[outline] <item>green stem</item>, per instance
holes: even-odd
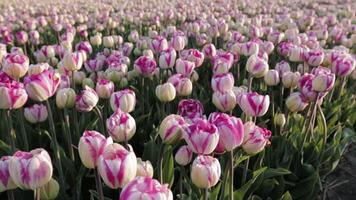
[[[64,127],[67,139],[68,146],[68,150],[70,157],[72,161],[75,161],[74,150],[73,152],[72,143],[73,145],[72,140],[72,138],[70,130],[70,126],[69,117],[67,110],[68,109],[64,109],[64,119],[62,119],[64,124]]]
[[[228,169],[230,168],[228,164],[227,164],[224,171],[224,175],[223,173],[224,176],[222,184],[221,194],[219,200],[224,200],[225,198],[225,188],[227,180],[228,179],[230,170]]]
[[[208,188],[204,188],[206,189],[202,189],[203,196],[203,200],[209,200],[209,193]]]
[[[241,182],[241,186],[243,186],[245,184],[247,176],[247,172],[249,164],[249,159],[251,158],[248,157],[245,162],[244,169],[243,168],[243,173]]]
[[[20,129],[21,135],[23,142],[25,151],[28,151],[29,149],[28,139],[26,131],[24,122],[25,122],[24,119],[24,113],[23,108],[20,108],[18,111],[19,118],[22,123],[20,123]]]
[[[327,123],[325,117],[325,116],[322,109],[320,104],[318,104],[318,110],[321,117],[324,130],[324,131],[323,135],[324,133],[323,141],[322,145],[321,152],[324,152],[324,150],[326,145],[328,133],[327,127]],[[323,153],[321,153],[320,156],[321,158],[323,154]]]
[[[7,191],[8,199],[11,200],[15,200],[14,190],[13,192],[13,190],[9,190]]]
[[[99,128],[101,133],[107,137],[108,137],[106,130],[105,125],[104,119],[101,111],[99,107],[97,105],[96,107],[95,105],[94,110],[99,118],[100,124],[100,128]]]
[[[180,166],[180,178],[179,183],[180,183],[179,188],[180,196],[179,194],[180,199],[183,199],[183,179],[184,167],[182,166]]]
[[[8,139],[10,144],[11,150],[11,152],[15,152],[16,147],[15,143],[16,139],[16,134],[13,128],[11,113],[11,110],[7,110],[6,112],[6,116],[7,120],[6,120],[8,124]]]
[[[231,172],[230,179],[230,198],[228,199],[233,200],[234,198],[234,154],[233,149],[230,153],[230,174]]]
[[[94,172],[96,184],[97,190],[99,196],[99,200],[104,200],[104,196],[103,192],[101,179],[97,169],[95,168],[94,167]]]
[[[60,183],[61,189],[65,191],[65,182],[62,165],[61,161],[59,148],[57,139],[55,126],[52,112],[50,104],[48,100],[46,100],[46,103],[48,115],[49,124],[51,132],[51,138],[52,136],[54,155],[56,164],[58,168],[59,179]]]
[[[164,147],[164,143],[162,142],[160,146],[160,152],[158,162],[158,174],[160,183],[163,184],[163,159]]]

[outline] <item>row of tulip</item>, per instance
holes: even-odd
[[[329,1],[320,5],[302,1],[300,5],[289,6],[286,1],[269,1],[270,5],[257,2],[241,1],[215,2],[183,1],[172,4],[158,0],[115,2],[103,1],[94,6],[92,1],[84,2],[39,1],[36,6],[23,1],[23,6],[10,2],[1,8],[0,23],[0,117],[0,197],[11,199],[26,199],[32,196],[37,199],[101,199],[111,198],[124,200],[147,199],[163,200],[180,199],[314,199],[325,192],[326,178],[337,166],[342,156],[356,137],[354,130],[356,121],[354,88],[356,76],[355,63],[356,31],[354,5],[346,0],[338,6]]]

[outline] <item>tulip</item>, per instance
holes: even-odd
[[[323,73],[316,75],[314,79],[312,81],[312,89],[317,92],[326,92],[331,90],[334,85],[335,81],[335,74],[329,73]]]
[[[234,55],[228,52],[219,51],[216,56],[213,57],[213,72],[215,75],[219,74],[223,74],[228,73],[228,72],[232,67],[234,60]]]
[[[181,74],[187,77],[190,77],[193,72],[193,71],[195,67],[195,63],[194,62],[186,61],[188,60],[183,60],[179,58],[180,59],[177,59],[176,63],[176,67],[175,67],[178,74]]]
[[[203,64],[204,58],[204,54],[201,52],[195,49],[191,49],[187,50],[183,50],[181,53],[181,55],[182,59],[190,61],[195,63],[195,67],[199,67]]]
[[[95,90],[100,98],[107,99],[111,97],[111,95],[114,91],[114,83],[105,79],[101,79],[97,82]]]
[[[14,183],[19,187],[23,189],[29,189],[34,190],[43,186],[50,181],[52,176],[53,168],[50,156],[46,150],[39,148],[33,150],[29,152],[18,151],[14,153],[10,160],[9,165],[9,169],[10,175]]]
[[[178,96],[189,96],[192,92],[193,87],[192,83],[190,79],[181,74],[175,74],[169,78],[167,82],[172,83],[175,88],[177,97]]]
[[[51,200],[56,199],[59,193],[59,186],[58,182],[54,179],[52,178],[49,182],[40,188],[39,187],[40,198],[43,200]]]
[[[218,130],[215,125],[214,125],[203,119],[195,119],[192,124],[186,127],[185,126],[185,131],[183,132],[183,136],[189,147],[192,151],[198,154],[209,154],[213,152],[217,145],[219,141],[219,137]]]
[[[287,88],[292,88],[292,89],[296,87],[297,87],[300,77],[300,73],[298,72],[293,72],[289,71],[285,73],[284,73],[282,77],[282,82],[284,87]]]
[[[79,51],[83,51],[88,55],[92,53],[92,48],[91,44],[87,41],[83,41],[79,43],[76,46],[76,50]]]
[[[185,40],[184,36],[176,35],[177,36],[173,36],[170,43],[171,43],[171,45],[176,51],[180,51],[184,49],[185,45],[186,38]]]
[[[109,139],[107,139],[100,133],[95,131],[91,131],[87,130],[86,132],[85,130],[79,141],[78,148],[80,158],[83,164],[86,168],[93,169],[97,167],[97,163],[100,155],[102,155],[104,151],[106,146],[113,142]]]
[[[249,154],[256,154],[262,151],[269,142],[269,138],[270,138],[272,133],[268,130],[265,128],[261,128],[254,124],[254,123],[250,121],[244,124],[244,137],[242,147],[245,152]]]
[[[97,35],[90,37],[90,43],[94,46],[100,46],[102,44],[102,40],[101,35],[98,35],[97,33]]]
[[[95,72],[99,71],[103,68],[105,60],[101,59],[93,59],[89,60],[84,63],[85,69],[89,72]]]
[[[296,112],[304,110],[305,108],[308,104],[304,98],[303,98],[301,93],[297,92],[293,93],[286,99],[286,105],[288,109],[292,112]]]
[[[25,44],[28,40],[28,36],[27,32],[23,31],[20,31],[15,34],[17,42],[20,44]]]
[[[219,142],[226,151],[231,151],[242,144],[243,140],[244,133],[244,129],[243,125],[242,120],[233,116],[229,116],[228,114],[215,112],[210,114],[209,118],[209,122],[213,124],[217,127],[219,135]]]
[[[168,43],[166,39],[164,37],[160,36],[157,36],[153,39],[152,40],[150,46],[151,50],[155,52],[155,53],[159,53],[167,49],[168,47]]]
[[[60,81],[60,75],[52,70],[46,70],[38,74],[35,74],[25,77],[24,82],[25,88],[27,92],[29,97],[33,100],[41,102],[41,101],[45,101],[54,95],[59,85]]]
[[[285,125],[286,121],[285,115],[283,113],[279,113],[275,115],[274,119],[274,123],[279,126],[282,127]]]
[[[76,95],[75,91],[71,88],[63,88],[58,90],[56,96],[56,103],[57,107],[61,109],[68,108],[73,108],[75,104]]]
[[[259,57],[257,56],[259,55],[251,55],[248,59],[246,63],[246,70],[250,73],[252,77],[260,78],[264,76],[268,71],[269,67],[267,62],[263,59]]]
[[[15,189],[17,187],[13,181],[10,175],[9,162],[10,164],[11,157],[9,156],[2,156],[0,160],[0,192],[5,192],[3,191]]]
[[[163,142],[167,144],[173,144],[180,140],[184,131],[185,122],[184,118],[179,115],[173,114],[171,114],[164,118],[160,125],[159,130],[158,132]]]
[[[202,50],[204,54],[204,57],[212,59],[214,56],[215,58],[216,53],[216,49],[214,45],[215,44],[208,44],[204,45],[204,46]]]
[[[76,96],[75,105],[77,110],[83,112],[88,112],[90,111],[97,105],[99,98],[96,92],[91,88],[87,86],[85,86],[84,90],[81,91],[79,95]]]
[[[158,181],[149,177],[136,177],[136,178],[128,183],[123,189],[120,195],[120,200],[134,200],[141,199],[145,198],[155,200],[173,200],[173,194],[170,189],[169,190],[168,184],[161,185]]]
[[[229,90],[225,92],[220,92],[218,91],[213,93],[212,100],[213,103],[219,110],[223,112],[232,111],[236,105],[236,102],[237,104],[235,93],[231,90]]]
[[[161,69],[166,69],[173,68],[174,65],[176,60],[176,52],[173,48],[169,48],[161,52],[161,54],[159,58],[159,65]]]
[[[350,56],[344,56],[346,57],[339,56],[341,57],[332,62],[332,66],[331,68],[332,72],[339,76],[343,77],[348,75],[351,74],[354,69],[355,69],[356,63],[355,59]]]
[[[74,84],[79,85],[80,85],[84,82],[83,81],[86,77],[86,76],[85,72],[81,71],[75,71],[74,70],[73,75]]]
[[[3,77],[0,77],[0,109],[16,109],[20,108],[27,102],[28,96],[25,89],[23,84],[19,82],[11,80],[8,76],[4,74]]]
[[[315,79],[315,75],[311,74],[305,73],[300,79],[298,83],[298,88],[300,91],[300,92],[307,101],[312,101],[316,100],[317,96],[317,92],[313,90],[312,85],[313,80]]]
[[[265,115],[269,107],[270,101],[270,99],[268,95],[264,96],[265,95],[259,95],[258,93],[254,92],[249,92],[251,93],[246,93],[242,95],[240,100],[239,104],[244,113],[249,116],[257,116],[259,117]]]
[[[27,73],[29,66],[29,60],[27,56],[22,54],[20,54],[10,53],[5,56],[2,61],[2,69],[6,74],[15,79],[21,78],[22,77]]]
[[[148,177],[152,178],[153,176],[153,167],[150,161],[149,160],[145,161],[144,160],[143,162],[141,158],[137,158],[137,171],[136,176]]]
[[[318,65],[322,64],[324,57],[324,52],[319,50],[314,50],[307,52],[304,54],[304,58],[307,63],[311,66],[320,66]]]
[[[264,79],[265,83],[269,86],[275,86],[279,84],[280,80],[278,71],[274,70],[269,70],[264,77]]]
[[[48,115],[47,111],[46,106],[45,106],[41,104],[35,104],[33,105],[24,109],[24,113],[25,119],[31,123],[34,123],[43,122],[47,119]]]
[[[212,77],[211,82],[212,88],[214,92],[222,92],[220,93],[226,92],[232,90],[234,83],[234,78],[232,74],[230,73],[226,73],[222,74],[217,74]]]
[[[134,69],[141,75],[145,77],[151,77],[154,73],[156,68],[156,64],[155,60],[146,56],[140,56],[134,63]]]
[[[195,185],[200,188],[210,188],[216,185],[220,178],[221,174],[221,167],[219,162],[218,159],[208,156],[199,155],[193,162],[191,170],[191,179],[194,184]]]
[[[157,86],[155,91],[156,95],[157,98],[162,102],[169,102],[173,100],[176,96],[176,91],[174,85],[168,82],[167,83],[160,85]]]
[[[121,145],[116,143],[112,143],[105,148],[105,150],[98,160],[98,170],[100,175],[104,181],[107,186],[113,189],[122,188],[136,177],[137,167],[137,160],[134,152],[126,149]]]
[[[63,62],[64,67],[68,70],[71,71],[75,71],[80,70],[82,66],[84,61],[83,58],[82,54],[81,54],[78,52],[69,52],[69,51],[65,53],[63,58],[61,62]]]
[[[180,101],[178,105],[178,115],[180,115],[184,118],[189,120],[187,121],[191,121],[198,118],[202,118],[204,110],[203,111],[203,106],[200,101],[193,99],[184,99]]]
[[[104,47],[109,48],[115,47],[114,46],[114,38],[111,36],[106,36],[104,37],[103,38],[103,43]]]
[[[106,123],[108,131],[108,132],[115,142],[126,142],[130,139],[132,138],[136,131],[136,123],[134,118],[128,113],[123,112],[119,109],[118,109],[107,119]]]
[[[293,46],[290,50],[289,54],[288,55],[290,61],[295,62],[299,62],[303,61],[303,55],[304,51],[301,47],[297,46]]]
[[[175,155],[175,160],[179,165],[184,166],[188,165],[191,161],[192,159],[193,153],[188,146],[189,145],[182,145],[178,150]]]
[[[113,111],[115,111],[119,109],[125,112],[131,112],[134,110],[136,102],[136,96],[133,90],[128,89],[124,89],[113,93],[110,98],[110,105]]]
[[[52,67],[50,66],[46,63],[37,63],[39,64],[31,65],[30,64],[28,71],[28,75],[40,74],[41,73],[46,70],[50,69]]]
[[[283,77],[284,73],[291,71],[290,66],[288,62],[283,60],[283,61],[277,63],[275,67],[275,70],[277,70],[279,74],[280,77]]]

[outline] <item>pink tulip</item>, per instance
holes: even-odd
[[[0,192],[3,192],[7,190],[11,190],[16,188],[17,187],[13,181],[10,175],[9,169],[9,165],[11,158],[10,156],[2,156],[0,160]]]
[[[243,124],[241,119],[233,116],[229,116],[228,114],[215,112],[209,115],[209,122],[213,124],[218,128],[219,138],[219,142],[226,151],[231,151],[242,144],[243,140],[244,133],[244,129]]]
[[[141,158],[137,158],[137,171],[136,176],[147,177],[148,177],[152,178],[153,176],[153,167],[150,161],[149,160],[145,161],[141,161],[143,160]]]
[[[25,44],[28,40],[28,36],[27,32],[23,31],[20,31],[15,34],[17,42],[20,44]]]
[[[232,88],[234,84],[234,78],[232,74],[233,73],[224,73],[222,74],[217,74],[212,77],[211,82],[212,88],[214,92],[226,92],[232,90]]]
[[[155,60],[149,57],[145,56],[140,56],[134,63],[134,69],[140,74],[145,77],[151,77],[154,73],[156,69],[156,64]]]
[[[247,93],[243,94],[239,102],[239,104],[244,113],[249,116],[263,116],[267,111],[269,107],[270,101],[269,97],[268,95],[264,96],[265,95],[259,95],[258,93],[254,92],[249,92],[251,93]]]
[[[231,90],[227,90],[229,91],[221,92],[217,91],[213,93],[212,100],[213,103],[220,111],[225,112],[233,110],[236,105],[237,101],[236,102],[236,97],[235,93]]]
[[[267,61],[261,58],[257,55],[253,55],[249,57],[246,63],[246,69],[250,74],[252,76],[257,78],[261,78],[262,77],[268,72],[269,68]]]
[[[219,137],[218,130],[215,125],[214,125],[203,119],[195,119],[192,124],[186,127],[185,126],[185,131],[183,134],[183,136],[189,147],[192,151],[198,154],[209,154],[213,152],[217,145],[219,141]]]
[[[293,93],[286,99],[286,107],[292,112],[296,112],[304,110],[308,104],[306,99],[305,98],[301,93],[297,92]]]
[[[313,90],[312,85],[313,80],[315,77],[315,75],[306,73],[299,79],[298,86],[298,87],[301,93],[306,100],[311,101],[315,101],[317,97],[317,92]]]
[[[218,182],[220,178],[221,174],[221,167],[219,162],[218,159],[208,156],[199,155],[193,162],[191,170],[191,179],[194,184],[195,185],[199,188],[210,188],[216,185]]]
[[[270,131],[265,128],[261,128],[254,124],[254,123],[250,121],[244,124],[244,137],[242,147],[245,152],[249,154],[256,154],[262,151],[269,142],[269,138],[270,138],[272,134],[271,131]]]
[[[171,42],[170,42],[172,47],[177,51],[180,51],[184,49],[186,41],[185,37],[180,35],[176,35],[172,37]]]
[[[50,181],[52,176],[53,168],[52,164],[51,159],[47,151],[41,148],[33,150],[29,152],[18,151],[14,153],[10,160],[9,167],[10,176],[15,184],[19,187],[25,189],[29,189],[34,190],[41,187]]]
[[[83,56],[79,51],[75,52],[66,52],[62,60],[64,66],[67,70],[72,71],[80,70],[82,66],[84,61]]]
[[[104,181],[107,186],[113,189],[122,188],[131,181],[135,178],[137,170],[137,162],[136,157],[134,152],[130,150],[126,150],[122,145],[116,143],[112,143],[105,148],[105,150],[98,160],[98,170],[100,175]]]
[[[97,162],[99,157],[104,151],[106,146],[113,142],[112,141],[111,139],[107,139],[100,133],[96,131],[93,131],[85,130],[79,141],[78,148],[80,158],[83,164],[86,168],[93,169],[97,166]]]
[[[23,84],[19,82],[13,80],[4,73],[3,72],[1,76],[0,74],[0,109],[16,109],[20,108],[27,102],[28,96],[25,89]]]
[[[150,46],[151,50],[155,52],[155,53],[159,53],[167,49],[168,47],[168,43],[166,39],[167,38],[165,38],[161,36],[157,36],[153,39],[152,40]]]
[[[27,56],[22,54],[10,53],[5,56],[2,61],[2,69],[6,74],[15,79],[16,79],[23,77],[27,72],[29,67],[29,60]]]
[[[184,118],[189,120],[193,120],[199,118],[203,118],[203,114],[204,110],[203,111],[203,106],[200,101],[193,99],[184,99],[180,101],[178,105],[178,115],[180,115]]]
[[[214,56],[215,58],[216,53],[216,49],[214,45],[215,44],[208,44],[204,45],[204,46],[202,50],[204,54],[204,57],[212,59]]]
[[[85,86],[84,90],[81,91],[76,97],[76,103],[75,101],[76,109],[79,111],[84,112],[88,112],[90,111],[97,105],[99,98],[96,92],[91,88],[87,86]]]
[[[95,89],[97,93],[100,98],[106,99],[110,98],[111,95],[114,91],[114,83],[105,79],[99,79],[96,85],[96,87]]]
[[[49,64],[45,63],[37,63],[39,64],[30,65],[28,71],[28,75],[40,74],[41,73],[46,70],[51,69],[51,66]]]
[[[161,185],[158,181],[149,177],[136,177],[136,178],[128,183],[123,189],[120,195],[120,200],[136,200],[145,198],[155,200],[173,200],[173,194],[170,189],[169,190],[168,184]]]
[[[332,66],[331,68],[332,72],[339,76],[343,77],[348,75],[352,73],[352,72],[355,68],[356,64],[355,58],[353,58],[350,56],[340,56],[340,57],[336,59],[336,60],[332,62]]]
[[[193,72],[193,71],[195,67],[195,63],[193,62],[191,62],[187,60],[183,60],[179,58],[176,62],[176,66],[175,67],[178,74],[181,74],[189,78]]]
[[[275,67],[275,70],[277,70],[279,74],[279,75],[281,78],[284,74],[285,73],[290,71],[291,70],[290,67],[289,63],[287,61],[281,60],[283,61],[278,62]]]
[[[35,104],[33,105],[24,109],[24,113],[25,119],[31,123],[34,123],[43,122],[47,119],[48,115],[46,106],[42,104]]]
[[[105,61],[106,60],[95,58],[97,59],[92,59],[87,61],[84,63],[85,69],[89,72],[95,72],[99,71],[103,68]]]
[[[182,74],[175,74],[169,78],[167,82],[171,83],[175,88],[177,97],[178,96],[188,96],[191,94],[193,87],[191,80]]]
[[[175,143],[182,138],[183,129],[185,125],[185,121],[184,118],[179,115],[173,114],[171,114],[164,118],[160,125],[158,133],[159,133],[161,138],[163,142],[169,144],[173,144]]]
[[[193,152],[189,149],[188,145],[182,145],[178,150],[175,155],[175,160],[179,165],[184,166],[188,165],[191,161],[192,160]]]
[[[318,66],[323,62],[324,56],[324,52],[321,50],[312,50],[308,52],[305,52],[304,55],[304,60],[311,66]]]
[[[203,64],[204,58],[204,54],[201,52],[195,49],[190,49],[186,50],[183,50],[181,53],[181,57],[182,59],[190,61],[195,63],[195,67],[199,67]]]
[[[271,86],[275,86],[279,84],[280,80],[278,71],[274,70],[269,70],[264,77],[264,82],[265,80],[266,85]]]
[[[108,132],[115,142],[122,142],[127,141],[132,138],[136,131],[136,123],[134,118],[128,113],[124,112],[119,109],[118,109],[107,119],[106,123],[108,131]]]
[[[87,41],[83,41],[79,43],[76,46],[76,50],[79,51],[83,51],[88,55],[90,55],[92,52],[92,48],[91,44]]]
[[[110,98],[110,104],[113,111],[115,111],[119,109],[125,112],[131,112],[134,110],[136,103],[136,96],[133,90],[129,89],[124,89],[113,93]]]
[[[161,52],[159,59],[159,65],[161,69],[164,69],[173,68],[174,65],[176,60],[176,55],[177,57],[176,51],[172,48],[167,48],[167,49]]]

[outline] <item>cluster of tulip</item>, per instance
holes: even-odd
[[[353,89],[356,77],[356,25],[355,4],[348,0],[328,1],[304,1],[291,5],[286,1],[193,1],[185,0],[174,3],[160,0],[134,1],[50,1],[40,0],[34,5],[26,1],[8,1],[0,9],[0,148],[0,198],[26,199],[31,191],[36,199],[79,199],[96,198],[102,200],[109,198],[124,200],[152,199],[156,200],[199,199],[310,199],[322,194],[325,177],[334,170],[347,148],[356,138],[354,130],[356,121],[356,98]]]

